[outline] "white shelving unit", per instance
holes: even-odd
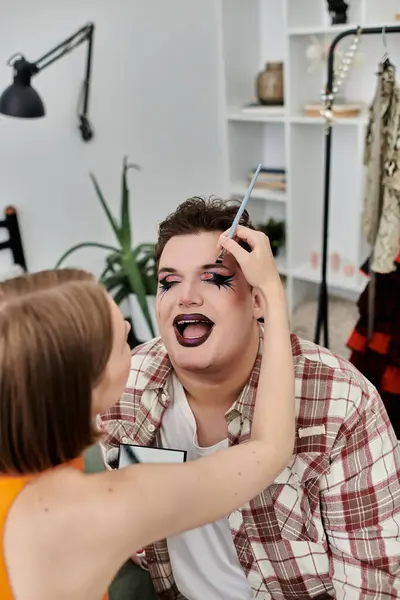
[[[264,222],[270,217],[284,219],[286,223],[286,247],[277,258],[278,269],[286,277],[289,306],[291,311],[306,297],[314,297],[318,289],[322,243],[323,169],[324,153],[324,123],[322,118],[304,116],[305,103],[320,101],[320,92],[326,81],[326,61],[311,69],[305,50],[316,38],[326,46],[340,32],[359,25],[364,26],[390,25],[394,23],[396,13],[400,11],[400,3],[393,0],[349,0],[348,25],[331,26],[325,0],[220,0],[220,20],[222,31],[221,58],[224,86],[224,137],[226,196],[242,198],[248,183],[248,171],[261,162],[264,166],[287,169],[287,187],[285,192],[255,189],[248,206],[253,222]],[[356,299],[365,284],[365,280],[359,272],[359,266],[367,255],[367,248],[363,239],[361,223],[364,178],[363,157],[366,117],[366,111],[359,117],[336,120],[333,133],[328,282],[330,293]],[[384,52],[381,36],[366,36],[361,42],[359,49],[365,59],[354,67],[341,95],[348,101],[371,103],[376,84],[376,68]],[[280,115],[250,115],[240,111],[244,105],[256,101],[256,77],[267,61],[284,61],[285,104]],[[387,44],[394,61],[400,56],[398,38],[387,35]],[[338,46],[345,51],[353,38],[347,37]]]

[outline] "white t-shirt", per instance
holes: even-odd
[[[169,538],[167,542],[174,578],[179,591],[189,600],[254,600],[254,594],[238,559],[227,517],[216,522]],[[197,445],[196,426],[195,419],[188,403],[184,390],[177,377],[173,374],[173,393],[171,402],[164,416],[161,431],[161,441],[164,448],[187,450],[187,460],[193,460],[229,445],[227,439],[211,447],[201,448]]]

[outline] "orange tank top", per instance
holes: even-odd
[[[5,476],[0,476],[0,562],[0,596],[1,600],[14,600],[9,581],[7,570],[5,563],[3,549],[3,540],[5,523],[10,509],[17,497],[24,487],[33,477],[27,476],[13,477]],[[82,457],[68,463],[68,466],[76,468],[83,471],[84,467],[84,461]],[[108,595],[106,595],[103,600],[108,600]]]

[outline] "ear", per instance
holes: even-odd
[[[253,314],[255,319],[259,319],[264,316],[262,312],[261,305],[261,301],[260,297],[255,288],[252,289],[253,310]]]

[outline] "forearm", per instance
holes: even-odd
[[[257,392],[257,396],[252,427],[252,439],[268,442],[279,450],[290,454],[293,449],[295,425],[295,405],[294,372],[290,333],[285,293],[281,283],[271,284],[268,290],[260,290],[264,315],[264,334],[263,355]]]
[[[143,547],[158,540],[216,521],[244,505],[268,487],[285,466],[286,457],[267,442],[251,441],[212,454],[204,458],[179,465],[146,464],[136,465],[112,472],[99,474],[96,480],[92,479],[92,485],[96,485],[96,503],[101,506],[98,512],[98,518],[104,519],[104,514],[108,514],[107,531],[113,531],[115,550],[123,558],[129,556],[133,549]],[[132,514],[132,506],[136,507]]]

